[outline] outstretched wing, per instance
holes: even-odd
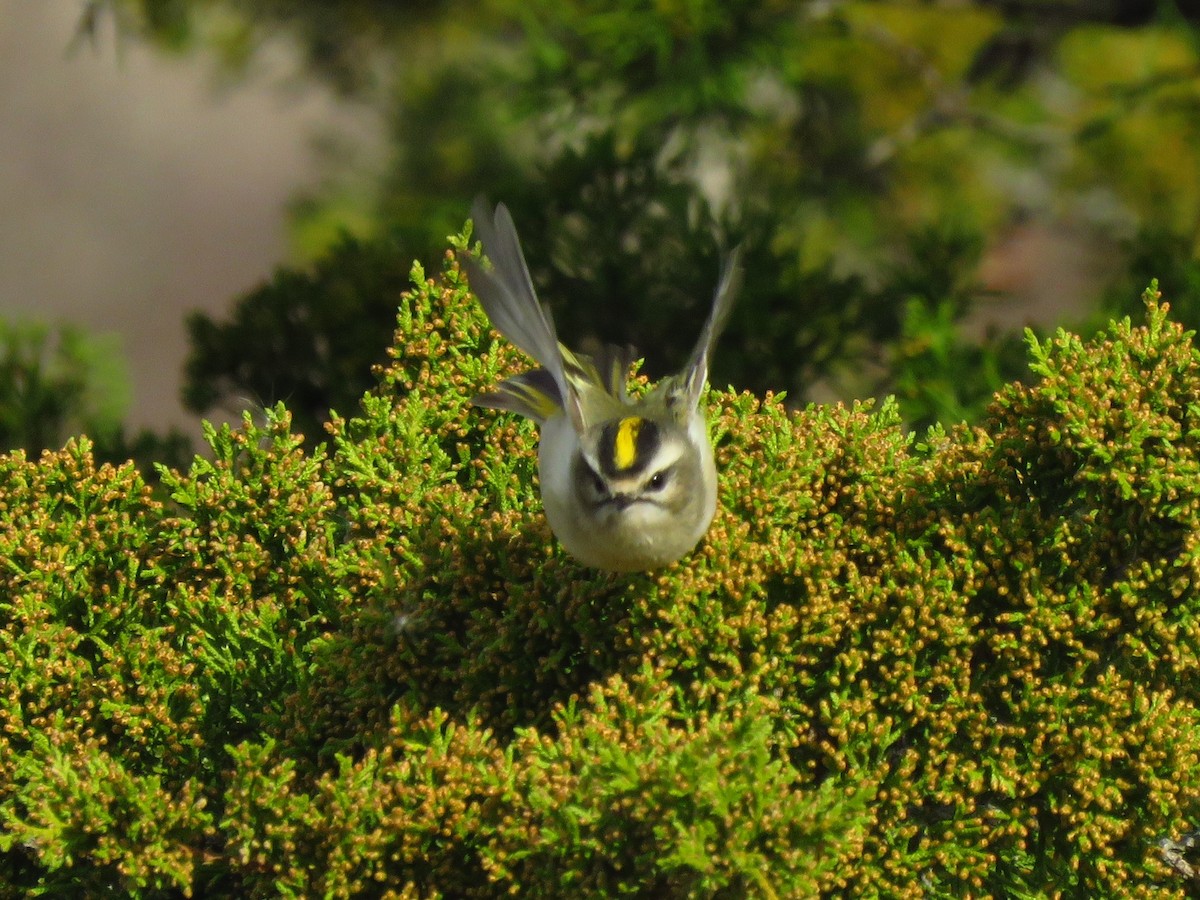
[[[557,386],[551,374],[544,368],[538,368],[509,378],[499,383],[494,390],[476,396],[471,400],[476,406],[514,412],[532,419],[540,425],[551,416],[563,409]]]
[[[690,414],[697,406],[708,376],[709,363],[714,346],[726,324],[742,281],[741,248],[737,247],[723,261],[711,311],[687,364],[667,397],[668,405],[682,414]]]
[[[576,429],[582,432],[584,424],[579,400],[567,379],[552,319],[537,299],[512,218],[504,204],[497,205],[493,215],[484,199],[478,198],[473,206],[472,215],[476,232],[492,265],[490,270],[471,254],[464,254],[461,260],[474,291],[493,326],[512,343],[539,363],[553,382],[558,400],[567,411]]]

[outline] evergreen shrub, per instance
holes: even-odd
[[[1150,291],[1144,325],[1122,321],[1087,343],[1067,334],[1029,346],[1036,383],[1002,389],[981,426],[907,434],[892,403],[787,410],[779,397],[712,392],[723,502],[713,528],[696,553],[664,571],[623,577],[581,569],[555,545],[537,501],[534,429],[515,417],[469,407],[470,396],[526,362],[487,329],[450,252],[440,280],[414,270],[414,289],[402,298],[393,358],[354,417],[332,416],[327,443],[307,451],[278,407],[265,424],[208,430],[211,454],[149,489],[132,465],[96,465],[86,438],[32,460],[19,452],[0,459],[0,889],[6,895],[495,897],[499,896],[834,897],[1184,897],[1197,892],[1187,848],[1200,820],[1200,356]]]

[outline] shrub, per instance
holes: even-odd
[[[469,408],[468,397],[522,363],[514,350],[489,332],[450,254],[439,282],[416,270],[413,290],[402,298],[393,358],[355,417],[332,416],[328,445],[306,452],[280,406],[265,425],[208,431],[214,458],[161,474],[164,495],[151,493],[133,466],[96,465],[84,438],[33,461],[18,452],[0,461],[0,879],[5,893],[248,896],[977,896],[1182,897],[1197,887],[1159,846],[1184,847],[1200,821],[1200,357],[1152,294],[1142,327],[1123,320],[1089,343],[1065,334],[1029,345],[1037,383],[999,391],[983,425],[912,436],[893,404],[787,410],[779,397],[714,392],[710,400],[722,479],[722,509],[700,549],[664,572],[620,576],[581,569],[554,544],[537,502],[533,428],[515,417]]]

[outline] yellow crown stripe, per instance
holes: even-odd
[[[639,417],[626,417],[619,422],[614,444],[614,462],[618,470],[627,469],[634,465],[637,460],[637,438],[641,428],[643,420]]]

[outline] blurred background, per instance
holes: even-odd
[[[221,420],[282,399],[314,442],[330,408],[352,413],[391,341],[397,303],[415,259],[433,273],[480,191],[511,206],[535,280],[571,344],[590,336],[651,350],[646,370],[655,377],[680,364],[706,311],[723,249],[741,243],[748,268],[742,298],[714,363],[714,384],[786,392],[794,403],[893,395],[912,428],[980,420],[995,388],[1026,375],[1023,329],[1095,332],[1114,316],[1141,315],[1141,294],[1152,277],[1189,328],[1200,318],[1200,0],[947,0],[940,2],[673,0],[426,0],[0,0],[0,442],[34,451],[86,430],[105,458],[181,462],[191,450],[199,416]]]

